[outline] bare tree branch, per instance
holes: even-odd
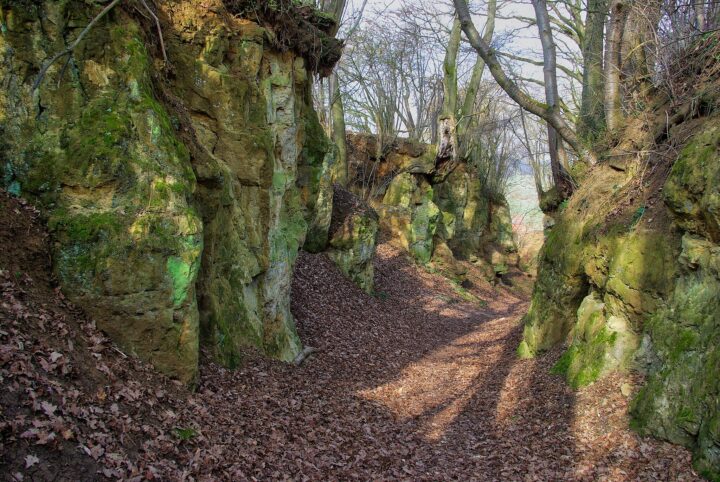
[[[32,88],[33,92],[37,90],[41,84],[47,72],[54,62],[67,55],[71,55],[74,50],[80,43],[90,30],[110,11],[123,0],[114,0],[104,8],[83,30],[71,45],[65,50],[52,57],[41,70]]]

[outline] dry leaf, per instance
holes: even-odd
[[[40,462],[40,460],[37,456],[30,454],[25,457],[25,467],[26,469],[31,467],[35,465]]]

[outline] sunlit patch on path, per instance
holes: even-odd
[[[507,355],[510,346],[514,341],[510,336],[513,326],[518,320],[501,317],[479,323],[478,327],[469,333],[434,351],[405,368],[397,379],[372,389],[359,392],[363,397],[383,404],[398,417],[417,419],[421,425],[423,434],[429,441],[438,441],[443,437],[450,424],[461,414],[474,394],[475,387],[485,379],[493,376],[493,372]],[[479,311],[476,315],[480,321],[487,317]]]

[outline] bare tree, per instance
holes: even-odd
[[[346,120],[352,129],[365,130],[376,134],[378,145],[375,153],[379,157],[383,157],[388,146],[399,136],[406,136],[417,141],[432,142],[436,130],[435,125],[443,107],[442,57],[437,43],[427,41],[423,26],[403,7],[397,12],[362,25],[349,43],[339,71],[341,78],[341,94],[349,112]]]
[[[334,181],[346,186],[348,179],[348,168],[345,113],[340,88],[337,69],[329,76],[328,86],[331,135],[333,142],[337,148],[337,155]],[[330,34],[336,35],[346,15],[347,0],[319,0],[320,2],[318,6],[321,10],[336,19],[336,27]],[[352,25],[346,33],[347,37],[351,37],[359,25],[368,0],[364,0],[357,12],[354,11]],[[324,97],[324,90],[321,86],[320,91]],[[324,114],[325,108],[320,110]],[[322,101],[323,108],[326,103]]]
[[[546,3],[546,0],[533,0],[533,5],[535,12],[536,20],[543,53],[543,71],[546,102],[549,110],[554,111],[559,111],[559,96],[557,78],[557,70],[556,49]],[[562,143],[557,130],[548,122],[548,146],[550,154],[552,173],[555,185],[562,194],[567,197],[572,193],[573,187],[568,171],[569,167]]]
[[[596,162],[597,156],[592,150],[587,148],[579,139],[575,130],[566,120],[559,109],[536,100],[520,88],[518,84],[508,76],[499,61],[496,52],[482,39],[473,23],[466,0],[453,0],[463,29],[471,45],[485,61],[493,77],[510,98],[527,111],[545,120],[573,149],[580,158],[592,164]]]
[[[476,59],[469,82],[466,88],[463,104],[458,121],[458,136],[462,138],[464,134],[463,131],[465,126],[469,123],[472,118],[478,92],[486,64],[482,56],[477,55]],[[497,0],[488,0],[486,21],[483,33],[483,40],[488,44],[492,43],[492,38],[494,34],[497,11]]]
[[[547,189],[551,186],[552,178],[545,160],[547,156],[547,146],[543,136],[541,134],[541,127],[538,122],[533,119],[528,117],[523,109],[519,109],[520,127],[512,123],[513,132],[525,151],[527,160],[532,170],[536,190],[539,202],[541,201]]]
[[[517,120],[515,107],[508,106],[500,94],[498,86],[487,83],[481,85],[479,94],[476,99],[472,121],[467,127],[464,149],[464,159],[467,163],[471,174],[481,181],[483,193],[494,201],[501,201],[505,195],[508,179],[517,166],[522,150],[522,146],[518,144],[518,139],[512,134],[515,130],[514,124]]]
[[[607,5],[606,0],[588,0],[584,33],[582,43],[583,64],[582,91],[582,100],[578,124],[579,135],[592,142],[605,129],[604,100],[604,88],[603,55],[605,20],[607,16]]]
[[[607,127],[611,130],[617,129],[622,119],[622,106],[620,92],[621,58],[623,34],[627,17],[628,8],[625,0],[612,0],[610,8],[610,19],[608,25],[608,39],[605,54],[604,69],[605,73],[604,104]]]

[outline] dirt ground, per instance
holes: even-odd
[[[463,291],[446,279],[416,266],[398,249],[384,242],[377,248],[375,297],[367,295],[342,276],[325,255],[301,254],[292,290],[293,308],[303,342],[318,349],[300,368],[248,355],[241,369],[230,372],[204,358],[197,390],[192,393],[116,348],[54,286],[48,255],[48,241],[35,210],[0,193],[0,397],[0,477],[4,480],[203,480],[696,480],[687,450],[654,440],[640,438],[627,428],[628,389],[639,383],[635,377],[615,375],[576,393],[548,371],[560,354],[559,349],[534,360],[519,360],[514,354],[522,333],[520,319],[527,309],[527,299],[504,286],[490,287],[469,266],[470,289]]]

